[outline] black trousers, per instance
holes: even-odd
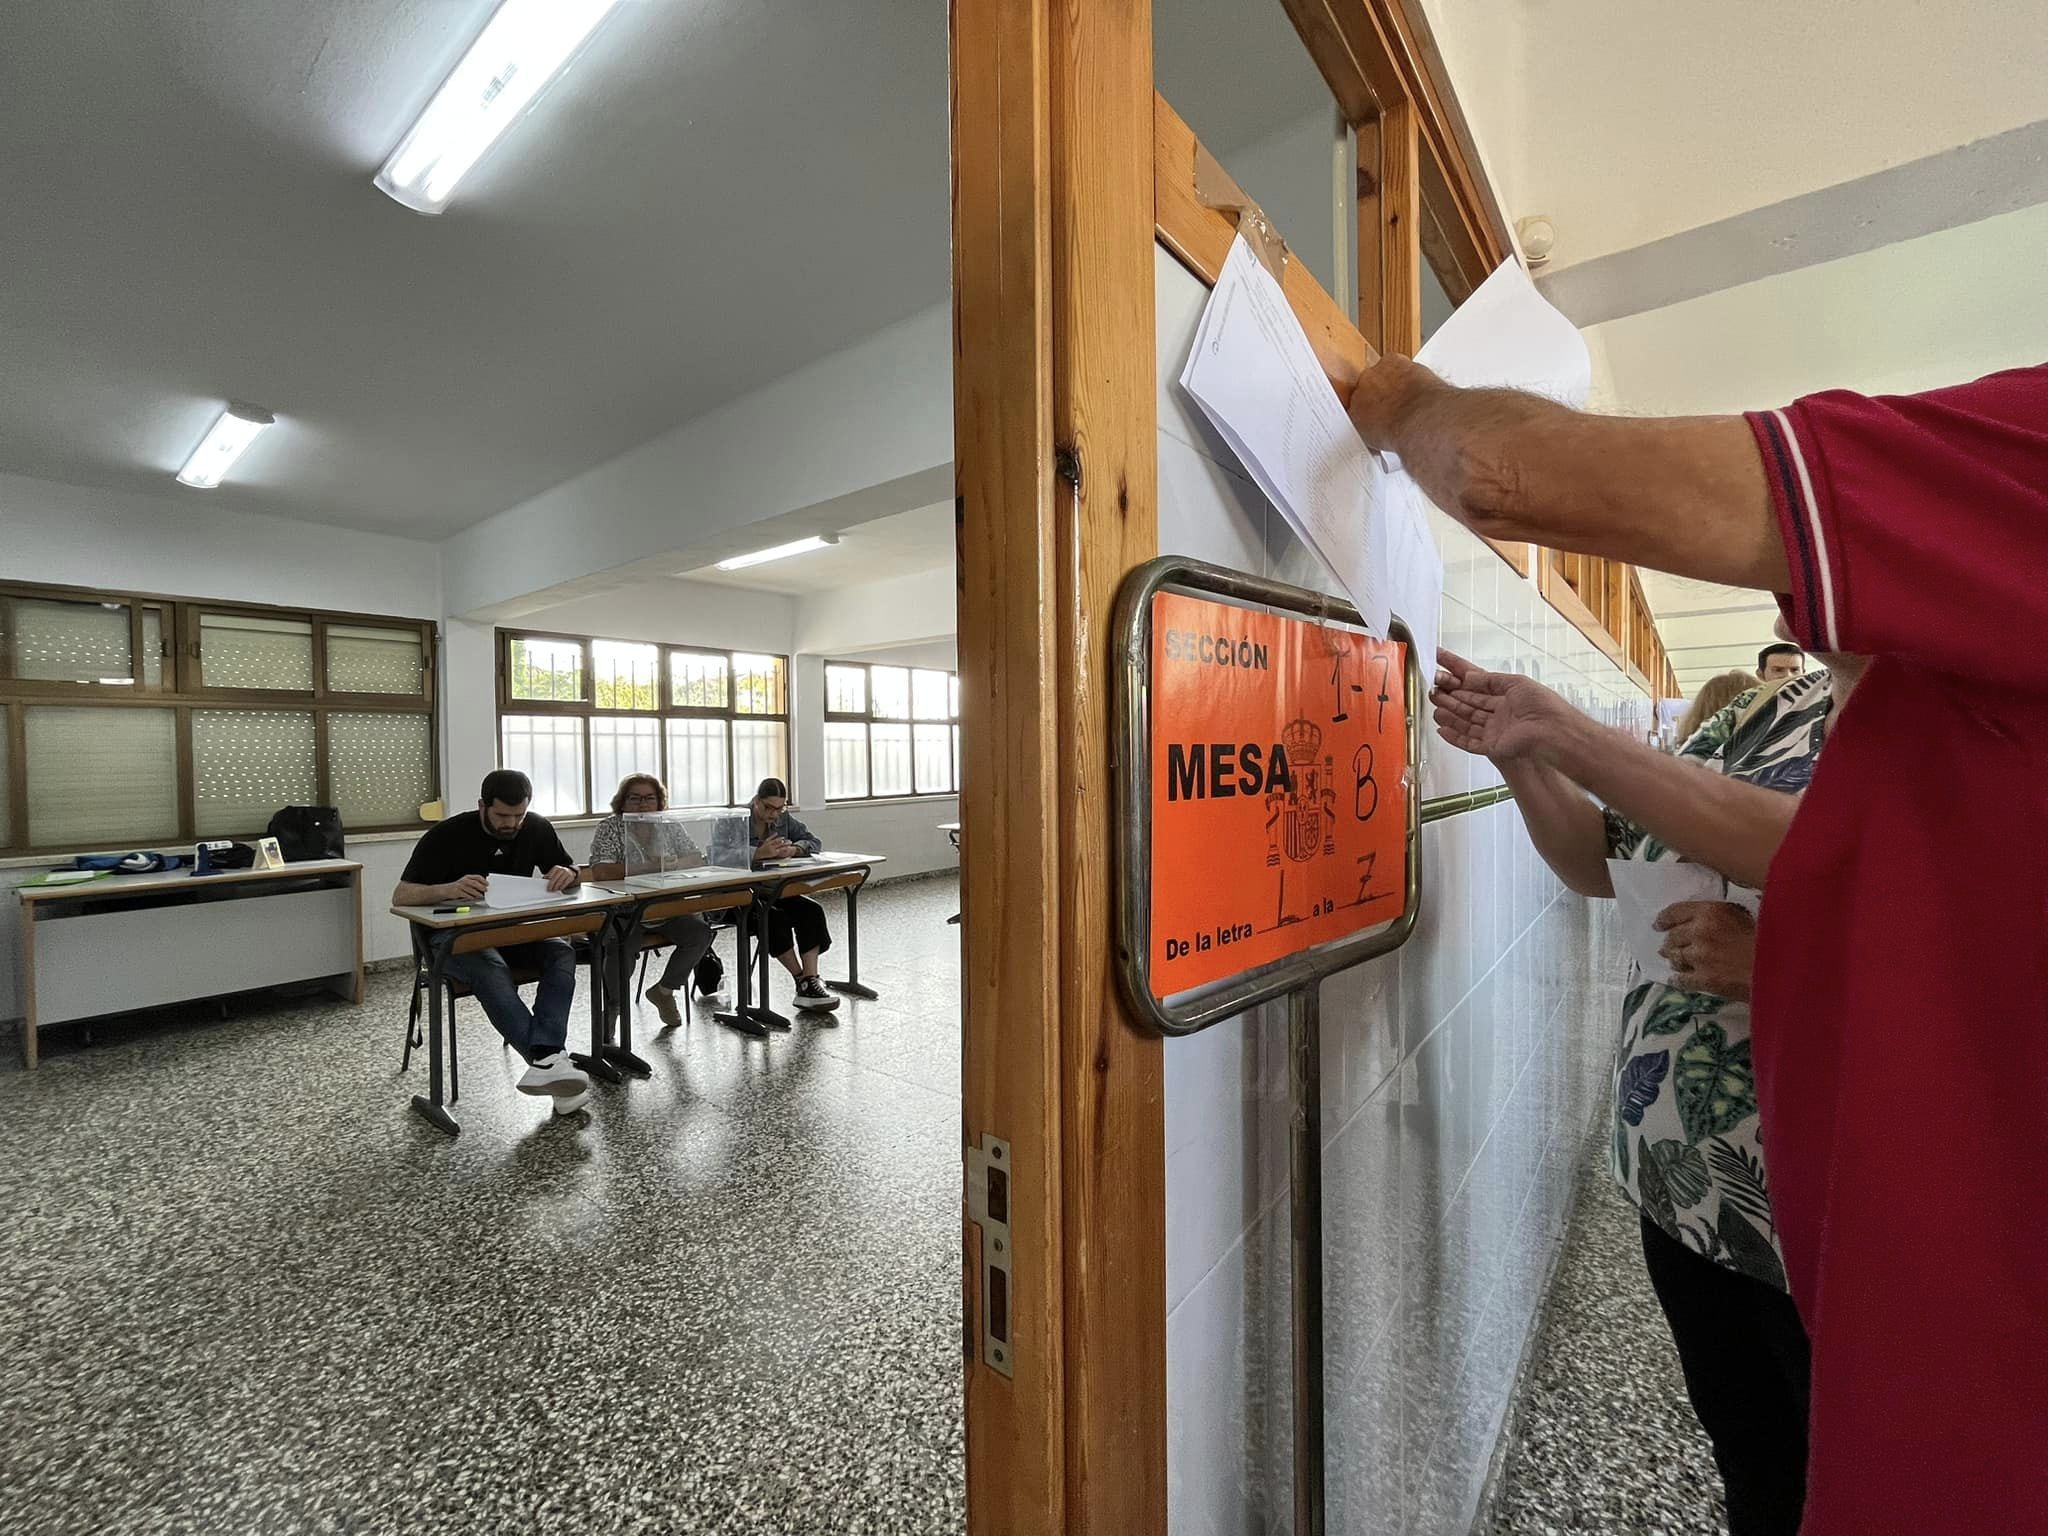
[[[1807,1460],[1810,1357],[1807,1337],[1791,1297],[1770,1285],[1706,1259],[1643,1218],[1642,1244],[1649,1275],[1676,1342],[1692,1406],[1710,1439],[1724,1485],[1731,1536],[1797,1536],[1804,1506]]]
[[[824,908],[809,897],[796,896],[782,899],[769,908],[767,926],[769,954],[779,957],[789,953],[793,942],[799,954],[828,950],[832,944]]]

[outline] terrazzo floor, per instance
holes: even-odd
[[[1604,1141],[1595,1138],[1541,1335],[1521,1383],[1494,1503],[1478,1530],[1486,1536],[1562,1536],[1566,1533],[1597,1533],[1601,1536],[1716,1536],[1726,1530],[1719,1478],[1708,1442],[1688,1403],[1677,1357],[1642,1263],[1637,1214],[1614,1186],[1604,1163]]]
[[[462,1135],[451,1141],[408,1111],[425,1063],[397,1075],[408,976],[376,973],[361,1009],[323,999],[246,1001],[100,1029],[91,1046],[52,1030],[40,1072],[0,1074],[0,1525],[13,1536],[149,1533],[613,1532],[940,1533],[964,1528],[960,1295],[958,939],[955,878],[877,887],[862,902],[863,975],[883,996],[759,1043],[697,1017],[666,1035],[647,1009],[636,1037],[656,1076],[596,1090],[589,1112],[560,1120],[512,1087],[517,1065],[470,1001],[462,1009]]]

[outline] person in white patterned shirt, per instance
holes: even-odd
[[[669,807],[665,787],[653,774],[635,773],[623,779],[611,801],[612,814],[599,823],[593,834],[587,877],[592,880],[618,880],[626,875],[626,815],[661,812]],[[673,946],[660,976],[644,995],[668,1027],[682,1024],[676,993],[686,994],[694,971],[712,948],[715,936],[709,923],[700,916],[684,914],[648,926]],[[682,828],[664,829],[664,836],[680,843],[667,851],[672,859],[703,861],[702,851],[696,848]]]

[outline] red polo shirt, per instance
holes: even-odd
[[[1805,1536],[1997,1536],[2048,1531],[2048,369],[2037,366],[1914,397],[1870,398],[1834,391],[1752,417],[1794,579],[1785,614],[1806,647],[1876,658],[1836,723],[1766,889],[1756,965],[1753,1046],[1774,1210],[1794,1293],[1813,1340],[1812,1452]]]

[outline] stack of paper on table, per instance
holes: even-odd
[[[550,892],[544,877],[492,874],[487,877],[487,889],[482,904],[493,909],[513,908],[536,905],[559,900],[562,893]]]

